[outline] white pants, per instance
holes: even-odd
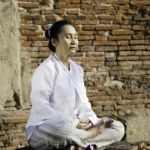
[[[121,122],[114,120],[110,128],[105,128],[102,133],[93,138],[87,139],[85,139],[87,133],[85,130],[79,129],[78,129],[72,125],[68,125],[63,122],[62,122],[61,126],[60,124],[54,124],[49,120],[46,121],[46,122],[41,125],[37,126],[34,131],[31,137],[30,136],[29,144],[34,148],[37,150],[46,150],[51,148],[51,147],[55,148],[53,147],[59,148],[67,146],[70,143],[75,143],[81,146],[85,147],[90,144],[96,144],[98,148],[109,145],[110,144],[121,140],[124,135],[125,131],[123,124]],[[63,127],[62,129],[62,125],[63,123]]]

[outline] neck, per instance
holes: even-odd
[[[58,51],[60,52],[56,52],[56,53],[58,57],[64,64],[68,64],[69,55],[62,51]]]
[[[59,52],[56,53],[57,56],[66,67],[68,69],[70,69],[69,62],[68,61],[69,57],[70,56],[65,53],[63,53],[59,51]]]

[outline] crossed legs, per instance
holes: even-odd
[[[60,127],[53,124],[52,124],[50,120],[47,120],[46,122],[36,128],[32,135],[30,139],[30,145],[38,150],[43,150],[50,149],[50,147],[54,146],[59,148],[60,146],[64,147],[68,145],[70,142],[75,143],[80,146],[83,147],[85,147],[89,145],[90,144],[96,144],[98,148],[109,145],[110,144],[117,141],[120,141],[124,135],[125,131],[123,124],[121,122],[114,120],[109,124],[112,124],[108,127],[107,127],[103,125],[98,125],[86,131],[81,129],[78,129],[71,125],[67,124],[65,124],[62,128],[60,125]]]

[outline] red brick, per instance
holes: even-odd
[[[85,30],[90,30],[90,31],[95,29],[95,26],[91,25],[83,25],[82,29]]]
[[[140,40],[144,40],[144,35],[133,35],[133,39]]]
[[[95,113],[100,113],[102,110],[102,106],[96,106],[92,107],[93,109],[93,111],[97,112]]]
[[[119,61],[118,64],[121,65],[141,65],[142,63],[142,61]]]
[[[94,51],[94,46],[82,46],[81,49],[81,51],[85,51],[83,52],[90,51]]]
[[[102,65],[103,66],[104,65],[104,61],[94,61],[90,62],[86,61],[87,62],[81,62],[81,65],[84,67],[92,67],[101,66]]]
[[[83,24],[89,25],[93,25],[97,24],[97,20],[75,20],[75,24],[82,24],[85,25]]]
[[[96,106],[96,103],[99,103],[99,101],[102,101],[110,100],[110,97],[109,96],[105,96],[101,95],[97,97],[93,97],[91,98],[93,103],[94,100],[95,104]],[[100,102],[100,103],[101,103],[102,102]]]
[[[105,0],[101,1],[102,2],[108,4],[114,4],[118,3],[119,0]],[[100,3],[100,1],[99,0],[94,0],[94,3]]]
[[[5,124],[6,123],[12,123],[10,124],[17,123],[26,123],[27,121],[27,116],[23,117],[11,117],[3,118]]]
[[[85,3],[92,4],[93,2],[93,0],[81,0],[81,3]]]
[[[124,29],[119,29],[115,30],[112,30],[112,34],[115,35],[128,35],[133,34],[133,31]]]
[[[121,60],[139,60],[140,57],[138,56],[120,56],[116,59]]]
[[[58,9],[67,8],[68,3],[64,2],[60,2],[55,4],[55,8]]]
[[[78,34],[81,35],[93,35],[97,32],[91,31],[79,31]]]
[[[134,46],[131,46],[131,50],[150,50],[150,46],[148,45],[138,45]]]
[[[104,56],[104,52],[90,52],[86,53],[87,58],[88,57],[90,56],[97,57]]]
[[[117,46],[97,46],[95,49],[95,51],[117,51]]]
[[[57,13],[57,9],[53,10],[47,9],[42,9],[41,11],[40,9],[40,14],[43,15],[51,15],[55,13],[55,10]],[[59,9],[60,12],[61,10],[61,13],[64,11]]]
[[[150,61],[143,61],[143,65],[150,65]]]
[[[44,18],[45,17],[38,15],[40,14],[34,15],[29,14],[31,15],[24,14],[26,15],[21,15],[21,19],[28,20],[43,20]]]
[[[79,44],[81,46],[85,45],[85,46],[89,45],[90,47],[92,45],[92,41],[80,41]]]
[[[142,51],[142,53],[141,51],[142,55],[150,55],[150,51]]]
[[[21,25],[20,29],[21,27],[21,30],[33,30],[34,31],[39,29],[40,28],[36,25],[32,25],[31,24],[27,25]]]
[[[92,105],[95,106],[102,106],[107,105],[108,106],[113,105],[117,102],[113,101],[92,101]]]
[[[129,71],[124,71],[123,70],[122,75],[130,76],[134,76],[139,75],[137,76],[144,75],[145,75],[145,71],[141,71],[143,70],[139,71],[133,71],[127,72]]]
[[[44,34],[40,31],[38,31],[34,32],[36,31],[25,30],[21,30],[21,35],[26,36],[36,36],[39,35],[37,36],[42,35]]]
[[[94,35],[79,35],[79,40],[93,40],[94,39]]]
[[[37,2],[19,2],[18,5],[19,7],[30,8],[38,8],[39,7],[39,3]]]
[[[81,0],[75,0],[77,1],[72,0],[68,1],[73,4],[80,4]]]
[[[129,35],[119,35],[117,36],[109,36],[109,40],[130,40],[131,38],[131,36]]]
[[[114,106],[109,106],[105,105],[107,106],[103,106],[103,110],[106,111],[110,110],[110,111],[114,110]]]
[[[71,3],[66,6],[69,8],[80,8],[80,4],[74,3],[75,4]]]
[[[139,1],[137,2],[136,0],[132,0],[129,2],[133,5],[139,6],[144,5],[144,6],[149,4],[150,6],[150,2],[146,0]]]
[[[143,45],[148,44],[150,45],[149,41],[147,40],[130,40],[130,44],[132,45],[136,45],[143,44]]]
[[[142,55],[142,51],[119,51],[119,55],[122,56],[126,56],[130,55],[131,56]]]
[[[116,45],[118,44],[114,41],[95,41],[94,40],[93,45],[98,45],[107,46],[110,45],[108,46]]]
[[[48,42],[46,38],[45,37],[37,36],[29,36],[27,37],[28,41],[47,41]]]
[[[125,50],[126,51],[131,49],[130,46],[126,45],[128,46],[121,46],[123,45],[119,46],[119,50]]]
[[[117,44],[120,45],[129,45],[129,41],[117,41]]]
[[[102,31],[106,30],[107,31],[112,29],[112,26],[110,25],[96,25],[96,30],[102,30]]]
[[[144,26],[140,25],[136,25],[132,26],[132,29],[136,31],[140,31],[145,29]]]
[[[101,36],[99,35],[94,36],[96,37],[96,41],[106,41],[107,40],[107,36],[103,35]]]
[[[114,20],[114,16],[112,15],[110,15],[106,14],[108,15],[104,14],[100,14],[97,18],[101,20]]]
[[[67,9],[66,12],[66,14],[71,15],[78,15],[80,11],[80,9]]]
[[[21,42],[21,46],[27,47],[31,47],[31,42]]]

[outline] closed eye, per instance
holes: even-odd
[[[70,34],[66,34],[66,38],[69,39],[74,37],[74,39],[78,39],[78,37],[75,33],[75,35]]]

